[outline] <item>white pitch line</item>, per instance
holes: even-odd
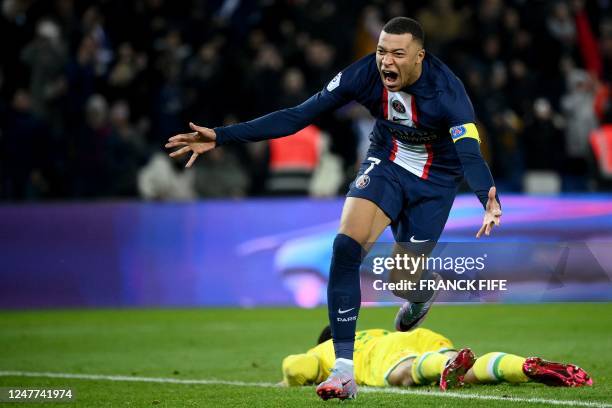
[[[397,388],[383,388],[359,387],[360,392],[379,392],[393,394],[401,394],[425,396],[430,396],[463,399],[469,399],[488,400],[509,402],[542,404],[568,406],[576,406],[591,407],[608,408],[612,407],[612,404],[596,401],[592,402],[567,400],[559,400],[539,398],[505,397],[482,394],[459,393],[449,392],[432,392],[421,390],[409,390]]]
[[[96,380],[126,382],[140,382],[197,385],[224,385],[246,387],[275,388],[279,384],[263,382],[249,382],[213,379],[184,379],[128,376],[116,375],[86,374],[43,372],[5,371],[0,371],[0,377],[35,377],[90,380]],[[449,392],[437,392],[392,388],[360,387],[358,391],[368,393],[382,393],[434,397],[499,401],[521,403],[547,404],[552,405],[606,408],[612,408],[612,404],[597,401],[593,402],[569,400],[561,400],[538,398],[504,397],[491,395]]]

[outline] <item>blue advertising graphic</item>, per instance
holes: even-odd
[[[0,209],[0,308],[95,307],[154,307],[294,305],[312,307],[325,302],[325,292],[332,242],[335,236],[343,200],[278,199],[274,200],[216,201],[180,204],[156,203],[104,203],[88,204],[4,205]],[[495,243],[498,262],[491,270],[491,275],[515,274],[508,284],[524,290],[483,300],[492,301],[612,300],[610,288],[610,255],[612,247],[612,196],[534,197],[504,196],[502,226],[483,242]],[[550,275],[534,280],[520,278],[529,275],[529,264],[520,272],[512,264],[530,245],[576,243],[590,253],[601,268],[596,277],[574,272],[570,280],[565,279],[561,295],[530,291],[536,285],[550,284]],[[474,236],[482,221],[482,208],[473,196],[460,196],[455,203],[441,241],[446,244],[476,242]],[[392,242],[391,234],[387,230],[378,242]]]

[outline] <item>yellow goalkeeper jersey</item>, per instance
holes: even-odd
[[[354,357],[355,377],[358,384],[373,386],[383,386],[388,385],[387,378],[392,369],[402,362],[428,351],[444,351],[454,349],[452,342],[443,336],[430,330],[421,328],[408,332],[391,332],[380,329],[373,329],[356,332]],[[328,340],[309,350],[308,354],[316,355],[320,363],[317,383],[324,381],[328,376],[335,360],[332,340]]]

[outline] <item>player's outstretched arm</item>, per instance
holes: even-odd
[[[168,155],[173,158],[181,157],[191,152],[191,156],[185,167],[191,167],[199,155],[213,149],[216,145],[216,134],[214,130],[209,128],[198,126],[191,122],[188,124],[194,132],[180,134],[170,137],[165,146],[167,148],[181,147]]]
[[[483,223],[480,229],[476,234],[476,238],[480,238],[483,233],[489,237],[490,233],[494,226],[500,226],[501,217],[502,213],[501,208],[496,196],[496,187],[494,186],[489,189],[488,196]]]
[[[455,140],[455,146],[464,171],[464,176],[468,184],[477,196],[484,208],[485,212],[482,226],[476,234],[476,238],[480,238],[483,233],[488,236],[491,232],[492,228],[500,225],[501,211],[501,207],[492,176],[488,166],[480,152],[479,143],[479,139],[474,126],[470,124],[465,131],[466,135],[459,140]],[[472,128],[473,136],[469,136],[470,128]],[[464,128],[467,126],[460,126]]]
[[[191,152],[191,156],[186,167],[191,167],[199,155],[207,151],[227,144],[255,142],[292,135],[309,125],[322,113],[332,111],[353,100],[364,86],[365,79],[369,78],[371,67],[367,56],[354,63],[331,80],[324,89],[314,95],[299,105],[273,112],[249,121],[226,126],[217,127],[213,129],[197,126],[190,122],[190,127],[194,132],[176,135],[169,139],[166,148],[180,147],[181,148],[171,153],[171,157],[180,157]]]
[[[476,126],[474,109],[462,83],[458,80],[453,82],[454,93],[449,94],[442,104],[448,119],[449,131],[455,146],[457,154],[463,168],[464,177],[472,191],[475,193],[485,210],[483,223],[475,238],[480,238],[483,233],[488,236],[494,225],[500,226],[501,206],[497,195],[494,181],[489,168],[480,151],[480,137]]]
[[[318,116],[325,112],[331,111],[345,104],[348,100],[344,99],[325,91],[321,91],[299,105],[273,112],[255,119],[246,122],[215,128],[217,147],[227,144],[257,142],[291,135],[311,124]]]
[[[216,146],[222,146],[227,144],[255,142],[292,135],[309,125],[321,114],[332,111],[355,99],[367,85],[372,72],[378,73],[370,62],[369,57],[365,57],[361,60],[357,61],[337,75],[319,92],[297,106],[279,110],[246,122],[215,128],[216,137]]]
[[[190,123],[190,127],[194,132],[176,135],[170,138],[165,148],[182,147],[169,155],[174,158],[180,157],[192,151],[192,153],[186,167],[191,167],[200,154],[226,144],[256,142],[291,135],[309,125],[317,116],[326,111],[332,110],[344,104],[345,100],[336,97],[327,93],[319,92],[298,106],[273,112],[250,121],[211,129]]]

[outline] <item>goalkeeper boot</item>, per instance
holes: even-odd
[[[341,400],[350,399],[355,399],[357,394],[357,386],[354,378],[352,361],[343,359],[338,359],[328,378],[317,386],[316,391],[321,399],[326,400],[336,398]]]
[[[547,361],[537,357],[532,357],[525,360],[523,367],[523,371],[531,380],[551,386],[577,387],[586,385],[591,386],[593,382],[592,378],[582,369],[575,365]]]
[[[405,302],[400,308],[395,317],[395,327],[397,331],[406,332],[415,329],[422,323],[434,302],[438,291],[435,291],[427,301],[423,302]],[[441,280],[441,276],[433,271],[432,276],[436,283],[437,284]]]
[[[440,388],[443,392],[451,388],[460,387],[464,385],[463,381],[466,373],[475,363],[476,359],[474,353],[469,348],[465,348],[458,351],[456,356],[448,361],[440,377]]]

